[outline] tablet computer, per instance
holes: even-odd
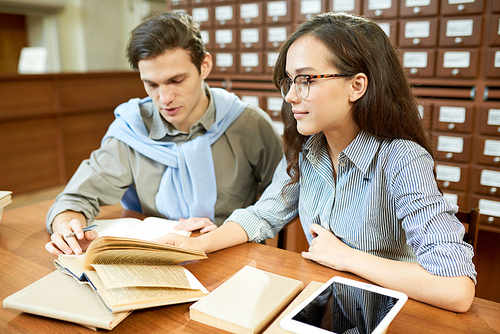
[[[300,334],[321,334],[344,333],[377,334],[384,333],[393,319],[408,299],[407,294],[342,277],[336,275],[289,313],[282,318],[280,325],[283,329]]]

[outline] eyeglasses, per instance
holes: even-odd
[[[305,99],[308,97],[310,90],[310,84],[312,79],[331,78],[349,77],[351,75],[345,74],[333,74],[311,75],[302,74],[296,76],[292,81],[289,77],[285,77],[279,80],[279,84],[281,88],[281,93],[284,99],[291,88],[292,84],[295,84],[296,93],[301,100]]]

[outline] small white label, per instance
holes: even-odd
[[[449,51],[444,53],[443,63],[443,67],[446,68],[469,68],[470,64],[470,52],[465,51],[463,52],[459,52]]]
[[[500,126],[500,109],[489,109],[488,113],[487,124],[487,125]]]
[[[267,6],[267,15],[270,17],[275,17],[286,16],[287,14],[287,3],[284,1],[272,1],[274,2],[269,2]]]
[[[215,17],[217,21],[228,21],[233,19],[233,7],[231,6],[220,6],[215,8]]]
[[[488,170],[482,170],[481,172],[480,183],[481,185],[486,186],[496,187],[500,187],[500,172]]]
[[[355,7],[355,0],[333,0],[333,5],[332,7],[333,11],[343,11],[347,12],[350,11],[354,11]]]
[[[438,136],[438,145],[437,147],[438,151],[449,152],[457,153],[461,153],[463,152],[463,148],[464,142],[463,138],[459,137],[442,136]]]
[[[452,5],[457,4],[469,3],[473,3],[476,1],[474,0],[448,0],[448,4]]]
[[[200,30],[201,37],[204,44],[208,44],[210,41],[209,32],[205,30],[201,31]]]
[[[489,200],[483,199],[479,199],[479,201],[478,205],[481,215],[486,215],[500,217],[500,202],[496,201]]]
[[[472,36],[473,34],[473,26],[474,20],[472,19],[468,19],[464,20],[451,20],[447,21],[446,28],[446,36],[449,37],[468,36]]]
[[[404,33],[405,38],[428,38],[430,35],[430,21],[418,21],[416,22],[408,22],[405,24],[405,28]]]
[[[316,14],[321,12],[321,0],[301,0],[300,5],[300,13],[304,15],[309,14]]]
[[[499,68],[500,66],[500,51],[496,51],[494,57],[494,66],[495,68]]]
[[[285,27],[271,27],[273,28],[268,28],[268,41],[271,42],[281,42],[287,39],[287,28]]]
[[[244,43],[251,43],[251,44],[259,42],[259,29],[255,28],[251,29],[241,29],[241,42]]]
[[[428,57],[428,53],[426,52],[405,52],[403,56],[403,66],[406,68],[426,68],[427,66]]]
[[[500,156],[500,141],[496,140],[487,140],[489,139],[485,140],[485,141],[483,154],[489,156],[496,156],[494,157]]]
[[[208,8],[202,7],[200,8],[196,7],[198,8],[193,8],[192,13],[192,17],[195,22],[207,22],[209,19],[209,12]]]
[[[443,106],[439,108],[439,122],[460,123],[464,123],[466,118],[466,108],[462,107],[453,107]]]
[[[457,194],[449,193],[443,193],[443,197],[450,203],[454,205],[458,205],[458,196]]]
[[[215,40],[217,44],[229,44],[233,42],[233,35],[232,30],[228,29],[224,29],[226,30],[216,30],[215,33]]]
[[[246,96],[241,96],[241,100],[245,102],[250,103],[248,104],[256,107],[260,107],[260,103],[259,98],[258,96],[252,96],[244,95]]]
[[[283,100],[281,97],[268,97],[267,102],[267,107],[268,111],[281,111]]]
[[[270,67],[274,67],[276,63],[277,59],[279,55],[279,53],[277,52],[268,52],[267,55],[267,66]]]
[[[453,166],[441,165],[437,164],[435,168],[436,168],[436,179],[444,181],[457,182],[459,182],[461,178],[461,169],[458,167]]]
[[[257,3],[252,3],[248,4],[241,4],[240,9],[240,17],[244,19],[251,19],[258,18],[259,16],[259,7]]]
[[[241,53],[241,66],[244,67],[255,67],[259,66],[259,58],[258,53]]]
[[[418,7],[428,6],[431,4],[431,0],[406,0],[405,3],[405,7],[413,7],[420,6]]]
[[[392,0],[368,0],[368,8],[369,10],[386,9],[390,9],[392,6]]]
[[[47,56],[48,52],[47,48],[43,47],[23,47],[21,50],[18,66],[18,73],[25,74],[36,74],[45,73],[47,70]]]
[[[233,55],[230,53],[217,53],[216,56],[216,66],[219,67],[232,67],[233,65]]]

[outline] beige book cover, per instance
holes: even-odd
[[[258,333],[303,289],[303,282],[298,280],[271,273],[250,266],[246,266],[209,294],[190,306],[190,319],[234,333]]]
[[[32,314],[76,323],[95,330],[99,328],[110,330],[120,323],[120,322],[132,312],[125,312],[111,313],[102,303],[91,288],[86,284],[80,284],[71,277],[57,270],[44,277],[21,290],[5,298],[3,302],[3,307]]]
[[[287,334],[292,332],[285,330],[280,326],[280,322],[283,317],[290,312],[312,294],[321,287],[322,287],[324,283],[317,282],[312,280],[307,286],[292,302],[279,316],[264,332],[264,334]]]
[[[0,220],[2,215],[5,206],[6,206],[12,203],[12,195],[11,197],[12,192],[10,191],[0,191]]]

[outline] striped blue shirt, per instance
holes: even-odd
[[[380,140],[362,131],[337,158],[339,162],[336,181],[327,151],[325,136],[321,133],[311,136],[305,144],[299,158],[301,175],[298,183],[285,187],[290,179],[286,172],[286,162],[284,157],[276,169],[272,182],[255,205],[234,211],[227,221],[235,221],[243,227],[251,241],[258,242],[273,237],[298,214],[309,244],[312,239],[310,225],[316,223],[329,230],[349,246],[383,258],[418,263],[430,273],[441,276],[469,276],[475,281],[477,275],[472,261],[473,255],[472,246],[463,241],[464,227],[455,216],[458,207],[449,203],[439,192],[433,172],[434,162],[429,153],[421,146],[411,141],[398,139],[392,140]]]

